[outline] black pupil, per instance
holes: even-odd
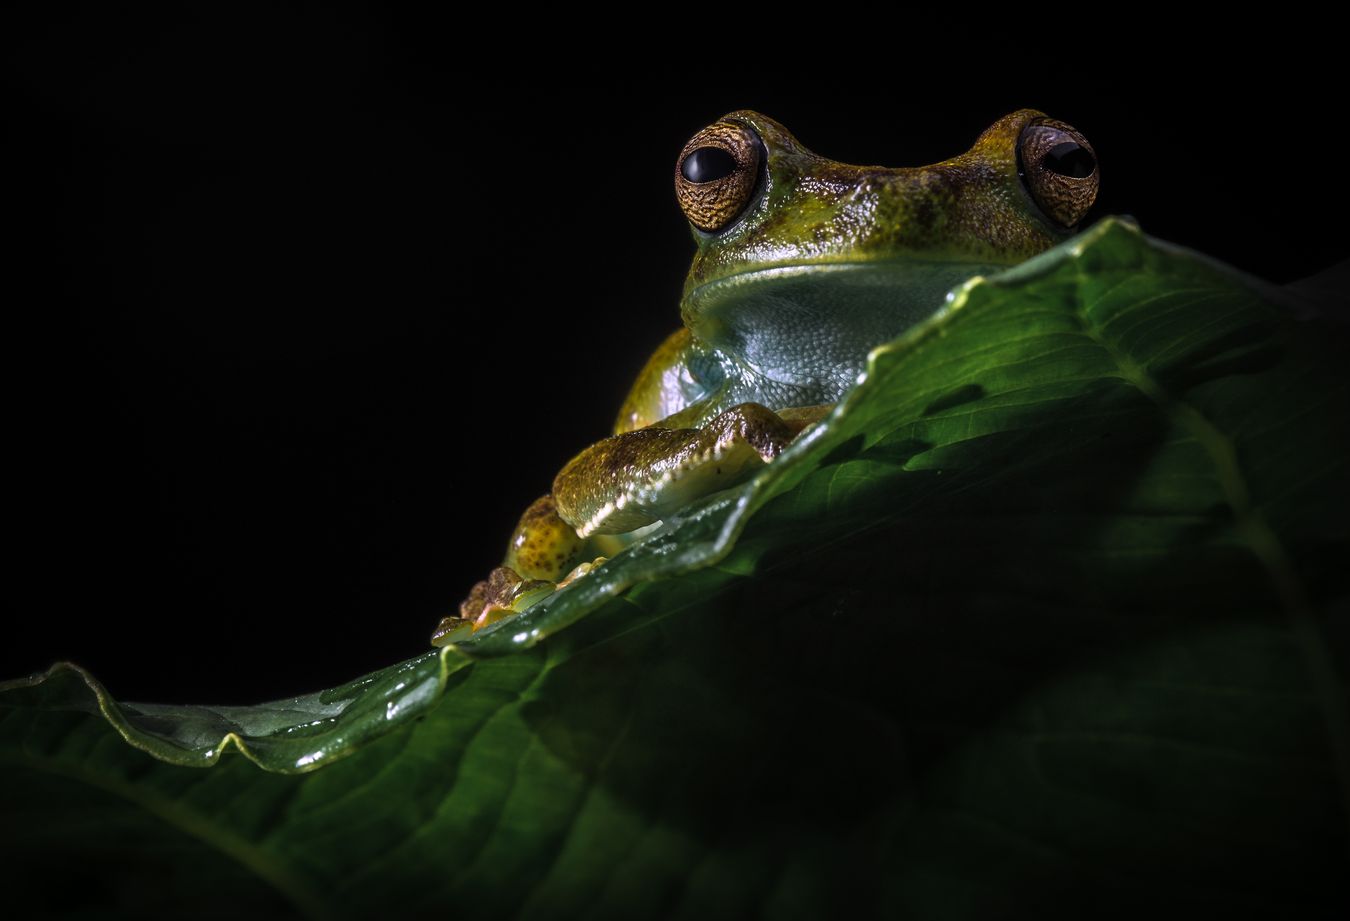
[[[721,179],[735,172],[737,165],[733,156],[726,150],[716,147],[702,147],[693,151],[684,158],[681,168],[683,177],[692,183],[705,183]]]
[[[1091,175],[1095,168],[1095,159],[1089,151],[1076,143],[1067,141],[1054,146],[1047,152],[1042,161],[1043,166],[1056,173],[1071,178],[1085,178]]]

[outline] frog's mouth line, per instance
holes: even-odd
[[[817,351],[835,358],[852,357],[897,336],[943,306],[951,292],[978,275],[994,273],[1005,267],[992,262],[922,261],[915,259],[874,259],[870,261],[793,263],[760,267],[708,281],[689,290],[679,302],[684,325],[706,342],[733,352],[759,352],[763,361],[771,361],[772,343],[818,343]]]
[[[856,271],[868,274],[885,273],[891,277],[885,281],[877,280],[868,284],[915,287],[915,274],[931,279],[959,274],[962,281],[974,276],[1006,268],[1013,262],[1006,265],[987,261],[970,260],[912,259],[908,258],[809,262],[788,262],[742,270],[701,283],[685,292],[682,301],[686,303],[704,300],[723,289],[764,282],[785,281],[807,275],[821,276],[821,282],[839,280]]]

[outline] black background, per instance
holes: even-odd
[[[364,11],[190,12],[142,18],[91,7],[9,27],[9,222],[23,237],[6,290],[10,368],[10,530],[15,546],[0,677],[14,677],[65,657],[89,666],[119,697],[241,704],[326,687],[425,650],[430,629],[498,559],[514,519],[572,453],[606,432],[627,385],[652,347],[678,322],[677,299],[692,245],[671,193],[671,164],[687,136],[728,110],[748,106],[775,116],[817,152],[850,162],[916,166],[960,152],[998,115],[1029,105],[1072,123],[1093,141],[1103,166],[1101,213],[1133,213],[1146,229],[1282,283],[1344,259],[1345,188],[1324,130],[1329,87],[1311,51],[1277,65],[1237,50],[1225,59],[1145,43],[1061,50],[1007,37],[987,49],[953,48],[940,34],[896,36],[887,23],[853,23],[834,60],[820,53],[812,35],[699,46],[696,32],[669,51],[634,41],[620,54],[562,41],[544,58],[453,23]]]

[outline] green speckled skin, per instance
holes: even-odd
[[[1026,108],[1002,118],[989,127],[966,153],[930,166],[906,168],[849,165],[818,156],[804,147],[777,121],[749,110],[732,113],[720,120],[748,126],[760,136],[767,153],[766,187],[736,225],[718,234],[694,233],[698,248],[685,287],[684,324],[697,330],[698,317],[690,314],[688,295],[701,285],[742,272],[776,266],[904,259],[996,265],[1011,265],[1048,248],[1067,235],[1043,218],[1018,179],[1016,143],[1025,125],[1044,113]]]
[[[933,165],[913,168],[854,166],[819,157],[801,145],[781,124],[756,112],[741,110],[723,117],[717,127],[749,128],[762,144],[760,173],[748,201],[731,223],[714,233],[691,228],[697,247],[679,307],[684,326],[662,343],[640,374],[616,419],[615,434],[580,452],[554,479],[550,518],[533,505],[512,537],[506,566],[521,565],[518,547],[548,547],[530,560],[566,560],[556,566],[530,566],[524,578],[557,581],[576,560],[594,556],[593,535],[626,533],[662,518],[700,495],[733,485],[772,458],[855,382],[869,351],[940,308],[947,292],[969,278],[1013,264],[1050,247],[1074,231],[1047,219],[1019,178],[1018,141],[1024,129],[1044,114],[1023,109],[994,122],[966,153]],[[462,617],[473,621],[484,594],[481,583]],[[558,537],[571,528],[579,541]]]
[[[720,120],[752,128],[763,141],[766,165],[757,193],[738,220],[718,234],[691,229],[697,248],[681,301],[682,330],[663,343],[639,377],[620,414],[616,434],[653,424],[681,412],[677,424],[695,426],[740,402],[757,402],[773,408],[834,402],[855,380],[869,350],[940,307],[945,293],[969,277],[1019,262],[1063,240],[1073,229],[1056,226],[1042,214],[1018,177],[1017,141],[1025,125],[1044,114],[1028,108],[1006,116],[987,129],[968,152],[931,166],[911,168],[859,167],[823,158],[806,149],[776,121],[754,112],[738,111]]]

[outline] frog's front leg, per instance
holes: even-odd
[[[820,418],[829,407],[812,407],[776,413],[757,403],[742,403],[717,415],[700,428],[664,428],[658,425],[612,436],[589,447],[570,462],[554,479],[553,494],[560,518],[572,525],[580,537],[629,532],[661,519],[699,497],[735,484],[778,455],[804,427]]]
[[[433,634],[432,643],[443,646],[531,605],[569,578],[585,572],[601,554],[614,552],[616,538],[607,536],[633,531],[663,518],[697,498],[735,484],[778,455],[805,427],[821,418],[830,406],[795,408],[776,413],[757,403],[742,403],[715,416],[700,428],[664,428],[659,424],[611,436],[586,449],[570,461],[554,480],[553,494],[539,498],[523,514],[511,538],[503,564],[475,586],[460,607],[459,616],[444,618]]]

